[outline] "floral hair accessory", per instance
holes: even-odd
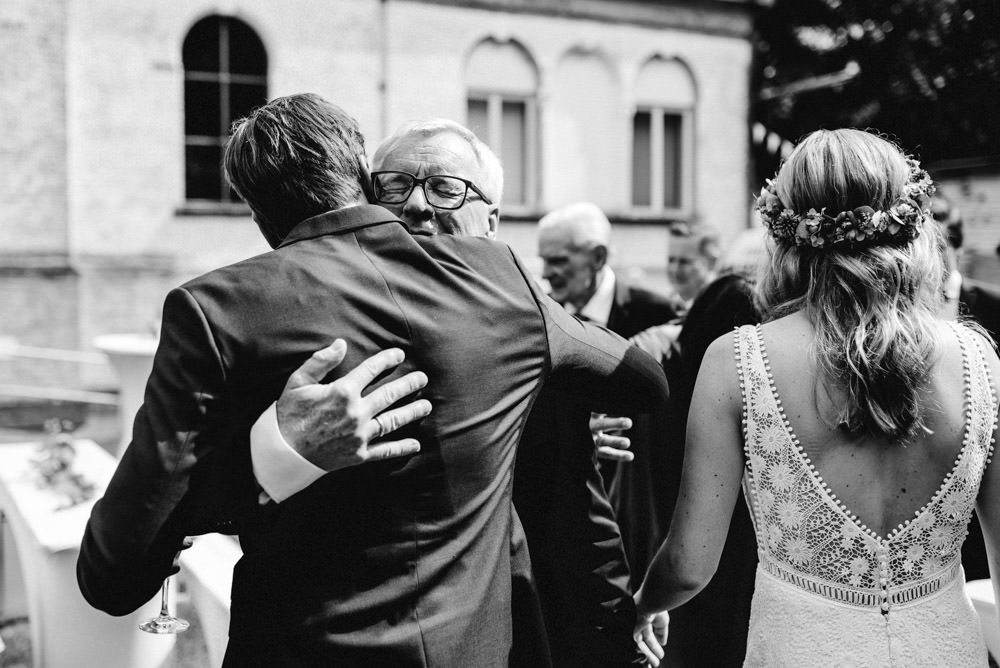
[[[832,214],[824,208],[818,211],[812,208],[804,213],[798,213],[786,207],[777,196],[774,182],[769,178],[756,199],[755,208],[773,238],[799,246],[808,245],[816,248],[849,247],[883,243],[904,244],[919,236],[924,221],[930,214],[931,197],[935,188],[929,176],[914,159],[908,159],[910,177],[903,194],[884,211],[865,206]]]

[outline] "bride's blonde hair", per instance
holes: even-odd
[[[813,352],[821,384],[828,383],[847,394],[846,405],[836,407],[836,423],[852,434],[880,437],[895,441],[908,440],[924,427],[924,414],[919,397],[940,345],[936,323],[942,300],[944,239],[938,225],[928,217],[919,224],[917,238],[901,243],[890,242],[851,246],[814,247],[772,238],[770,260],[762,267],[757,293],[764,318],[769,321],[803,309],[816,330]],[[799,144],[780,169],[773,185],[783,205],[794,212],[825,209],[833,214],[866,206],[882,212],[903,195],[911,174],[911,162],[895,144],[866,131],[843,129],[813,132]]]

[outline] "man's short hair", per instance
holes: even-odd
[[[722,250],[721,235],[716,229],[705,225],[689,225],[685,223],[677,223],[670,226],[670,237],[688,238],[694,240],[698,252],[706,261],[709,267],[714,267],[721,255]]]
[[[450,119],[433,118],[422,120],[416,120],[405,123],[378,145],[373,156],[373,165],[381,167],[387,154],[392,152],[401,141],[411,136],[430,137],[443,133],[452,133],[466,141],[471,147],[477,159],[482,177],[482,182],[476,182],[477,187],[484,191],[495,204],[501,202],[503,191],[503,170],[500,161],[492,150],[473,132],[464,126]]]
[[[356,120],[337,106],[315,94],[307,93],[278,98],[256,109],[246,117],[234,123],[231,136],[225,147],[224,163],[226,178],[234,190],[255,211],[263,215],[282,236],[302,220],[355,202],[362,198],[360,166],[365,159],[364,140]]]
[[[561,228],[570,232],[573,248],[588,249],[598,246],[610,248],[611,238],[611,225],[606,215],[597,205],[590,202],[578,202],[555,209],[544,216],[539,220],[539,230],[551,228]]]

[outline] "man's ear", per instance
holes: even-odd
[[[592,256],[597,270],[602,269],[606,264],[608,256],[608,250],[606,246],[602,245],[597,245],[592,250]]]
[[[358,163],[359,183],[367,202],[371,204],[376,204],[377,202],[375,197],[371,174],[367,163],[364,157],[358,156]]]
[[[493,204],[488,214],[488,228],[486,236],[491,239],[496,239],[499,225],[499,206]]]

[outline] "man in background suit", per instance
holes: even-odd
[[[611,225],[604,213],[593,203],[579,202],[551,211],[539,221],[538,250],[543,263],[542,277],[549,283],[549,295],[574,315],[601,325],[626,338],[655,325],[670,321],[677,316],[676,303],[665,296],[621,280],[608,264],[611,241]]]
[[[718,277],[717,266],[721,252],[721,244],[718,232],[706,226],[689,226],[685,224],[676,224],[671,226],[667,258],[667,276],[682,305],[682,311],[686,312],[700,292]]]
[[[577,317],[601,325],[622,336],[628,338],[655,325],[667,323],[678,316],[678,303],[665,296],[621,280],[608,264],[611,241],[611,225],[604,213],[593,203],[579,202],[551,211],[539,220],[538,252],[543,262],[543,279],[549,284],[549,296]],[[617,467],[616,462],[604,460],[600,468],[606,489],[610,487]],[[643,438],[634,431],[630,435],[632,440]]]
[[[89,603],[114,615],[129,613],[154,595],[187,535],[228,529],[239,534],[244,554],[234,572],[227,666],[507,666],[511,643],[510,492],[516,440],[528,410],[543,383],[585,395],[586,401],[613,408],[665,399],[666,381],[652,360],[617,337],[571,318],[541,294],[509,248],[485,239],[413,235],[385,209],[363,203],[373,197],[357,122],[316,95],[296,95],[271,101],[238,124],[226,148],[225,167],[232,187],[245,199],[273,251],[199,277],[170,292],[165,302],[159,347],[132,438],[104,497],[95,505],[81,547],[77,579]],[[331,457],[322,437],[298,453],[327,473],[283,502],[259,504],[248,441],[251,424],[277,398],[290,375],[314,352],[338,337],[346,341],[346,369],[378,350],[404,350],[406,359],[393,376],[419,367],[431,379],[424,396],[434,405],[433,413],[403,431],[401,443],[419,442],[420,453],[377,461]],[[473,182],[430,178],[418,187],[441,203],[489,208],[495,205]],[[380,435],[384,425],[374,418],[365,428]]]
[[[593,437],[588,426],[589,411],[580,411],[573,396],[547,387],[538,395],[518,446],[513,495],[515,508],[521,519],[531,558],[531,574],[515,573],[514,642],[511,667],[542,668],[549,659],[554,666],[608,668],[627,666],[641,659],[630,634],[635,613],[622,541],[595,462]],[[405,124],[378,146],[373,157],[375,199],[407,224],[414,234],[448,234],[494,238],[498,231],[499,211],[464,205],[453,210],[436,206],[415,180],[445,173],[478,184],[493,201],[500,201],[502,190],[502,171],[494,153],[466,128],[450,120],[435,119]],[[328,422],[343,420],[342,409],[325,403],[313,405],[283,395],[278,404],[296,402],[294,413],[304,418],[276,428],[265,415],[260,422],[261,449],[279,448],[280,433],[308,434]],[[265,488],[285,488],[278,492],[285,497],[299,488],[259,468]],[[523,544],[515,535],[513,553],[516,569],[525,568]],[[623,439],[601,434],[595,439],[606,457],[615,452],[602,444]],[[540,621],[545,634],[537,635],[531,624]],[[621,425],[620,418],[607,418],[606,427]],[[390,186],[402,182],[406,187],[397,190]]]

